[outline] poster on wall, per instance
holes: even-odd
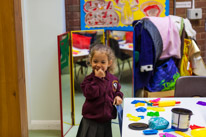
[[[94,29],[125,30],[131,30],[133,29],[131,23],[135,20],[139,20],[143,18],[143,17],[150,16],[163,17],[169,15],[169,0],[80,0],[81,18],[81,29],[83,30]]]

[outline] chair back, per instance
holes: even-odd
[[[206,97],[206,76],[181,76],[183,77],[179,77],[176,82],[175,89],[175,95],[173,96],[178,97],[195,97],[197,96],[202,97]]]
[[[109,38],[109,45],[114,52],[116,57],[119,58],[120,56],[120,50],[118,41],[112,38]]]

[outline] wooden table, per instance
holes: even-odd
[[[73,53],[72,51],[73,55],[74,71],[74,77],[76,82],[78,83],[79,81],[79,75],[81,71],[81,74],[84,74],[85,77],[87,74],[87,72],[88,68],[86,67],[84,71],[84,73],[83,71],[84,67],[80,65],[80,67],[77,71],[76,68],[77,70],[77,65],[79,61],[82,62],[80,61],[84,61],[84,59],[88,58],[89,53],[89,49],[80,49],[73,47],[72,46],[73,50]]]
[[[80,49],[73,47],[73,60],[74,63],[79,60],[81,60],[87,58],[89,54],[89,50],[87,49]],[[75,52],[78,54],[74,54]]]
[[[132,43],[127,43],[121,44],[122,43],[119,44],[120,50],[124,52],[132,57],[133,57],[133,50],[133,46],[132,47],[129,45],[133,45],[134,44]]]

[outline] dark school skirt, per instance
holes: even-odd
[[[112,134],[111,121],[104,123],[100,123],[90,119],[82,118],[82,120],[81,120],[77,134],[77,136],[75,137],[112,137]]]

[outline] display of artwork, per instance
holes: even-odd
[[[119,13],[120,11],[121,19],[122,24],[127,25],[131,25],[134,19],[134,12],[138,10],[138,6],[139,2],[138,0],[115,0],[116,4],[117,4],[115,8]]]
[[[134,20],[138,20],[146,16],[150,16],[163,17],[169,15],[169,0],[81,0],[81,29],[104,29],[110,29],[117,30],[120,26],[122,30],[130,30],[132,29],[132,25],[131,25]]]
[[[105,2],[107,1],[101,0],[97,0],[93,1],[87,1],[84,5],[84,9],[83,7],[85,14],[86,12],[85,18],[85,22],[88,27],[102,27],[117,26],[119,22],[119,17],[117,13],[115,11],[113,7],[113,2],[111,1]]]
[[[161,3],[157,1],[148,1],[146,2],[145,2],[140,5],[140,9],[144,14],[146,16],[153,16],[160,17],[160,16],[164,9],[164,5]]]

